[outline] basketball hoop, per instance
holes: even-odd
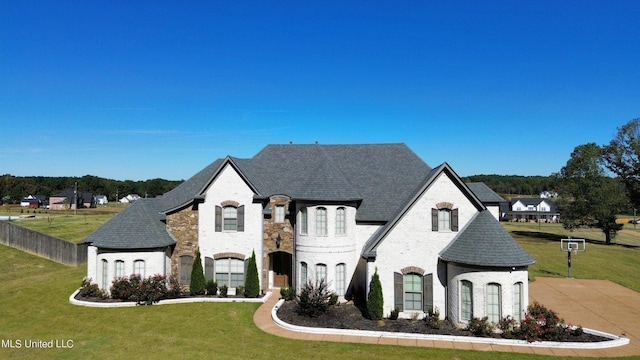
[[[578,248],[576,247],[571,249],[572,254],[574,254],[574,255],[578,253]]]
[[[582,252],[586,251],[586,245],[584,239],[575,239],[570,238],[566,239],[561,239],[560,247],[562,251],[567,253],[567,263],[568,271],[567,278],[572,278],[571,270],[572,256],[577,254],[578,252]]]

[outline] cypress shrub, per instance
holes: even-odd
[[[247,272],[245,276],[245,281],[244,296],[248,298],[253,298],[258,297],[260,292],[259,281],[256,261],[255,252],[254,250],[251,257],[248,262],[247,268]]]
[[[193,262],[190,283],[190,291],[192,295],[201,295],[205,293],[206,282],[203,270],[199,248],[196,253],[196,257]]]
[[[367,300],[367,311],[368,317],[372,320],[378,320],[382,319],[383,315],[383,300],[382,287],[376,269],[370,283],[370,289]]]

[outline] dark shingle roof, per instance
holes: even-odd
[[[90,243],[99,248],[118,249],[141,249],[156,248],[168,246],[175,244],[175,240],[167,231],[159,213],[160,203],[160,199],[156,198],[154,199],[139,199],[101,227],[89,235],[83,242]]]
[[[506,202],[506,200],[501,197],[490,188],[484,183],[480,182],[473,182],[466,184],[482,202],[486,204],[489,203],[497,203]]]
[[[535,263],[535,260],[519,245],[493,216],[489,211],[486,210],[479,213],[470,222],[440,254],[440,258],[446,261],[469,265],[499,267],[509,267],[526,266]]]
[[[163,212],[169,212],[185,206],[202,194],[206,187],[224,164],[229,163],[236,167],[248,183],[256,192],[258,197],[267,197],[278,194],[287,195],[296,200],[329,201],[361,201],[356,218],[360,221],[387,221],[393,216],[424,178],[431,168],[404,144],[321,145],[317,144],[297,145],[268,145],[252,158],[244,159],[230,157],[216,161],[170,192],[163,196]]]

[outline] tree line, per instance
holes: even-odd
[[[78,192],[84,192],[107,196],[109,201],[114,201],[129,194],[137,194],[142,197],[155,197],[171,190],[182,182],[157,178],[141,181],[123,180],[125,181],[102,178],[90,175],[79,177],[58,177],[30,176],[22,177],[6,174],[0,176],[0,204],[18,204],[23,197],[30,195],[43,195],[48,197],[59,193],[67,189],[77,188]]]
[[[555,177],[553,175],[549,176],[529,176],[507,175],[474,175],[461,178],[465,182],[480,182],[484,183],[495,192],[502,195],[521,195],[533,197],[538,197],[543,191],[553,191]]]

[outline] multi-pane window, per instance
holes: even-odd
[[[301,222],[300,229],[300,233],[305,235],[308,234],[308,217],[307,208],[302,208],[300,212],[300,224]]]
[[[491,323],[497,324],[501,317],[501,301],[500,286],[499,284],[491,283],[486,286],[486,303],[487,311],[486,315]]]
[[[316,279],[319,283],[322,279],[323,280],[326,282],[327,278],[327,266],[324,264],[317,264],[316,267]]]
[[[341,235],[346,233],[346,209],[343,207],[341,207],[337,209],[336,214],[336,235]]]
[[[285,207],[282,205],[277,205],[275,208],[275,222],[278,223],[283,223],[285,218]]]
[[[236,231],[237,229],[237,208],[232,206],[227,206],[223,208],[223,230],[228,231]]]
[[[124,261],[120,260],[116,260],[115,263],[115,270],[114,274],[116,278],[119,278],[125,276],[124,265]]]
[[[439,209],[438,212],[438,228],[440,231],[445,230],[450,230],[451,228],[451,211],[448,209]]]
[[[215,278],[218,286],[227,285],[228,288],[235,288],[244,285],[244,261],[239,259],[231,258],[224,258],[215,260]]]
[[[179,257],[179,285],[189,285],[191,278],[191,271],[193,267],[193,257],[188,255],[184,255]]]
[[[323,207],[320,207],[316,209],[316,234],[319,235],[326,235],[327,233],[327,209]]]
[[[411,273],[404,275],[404,310],[422,310],[422,289],[423,291],[422,282],[422,276],[418,274]]]
[[[308,282],[308,268],[307,263],[303,262],[301,262],[301,273],[300,275],[301,287],[306,285]]]
[[[205,269],[204,267],[205,280],[212,280],[214,277],[214,259],[210,257],[205,257]]]
[[[108,290],[109,286],[108,271],[108,261],[103,259],[102,262],[102,289],[104,290]]]
[[[145,277],[145,261],[143,260],[135,260],[134,263],[134,274],[136,274],[143,278]]]
[[[340,296],[344,296],[345,294],[345,279],[346,273],[345,275],[346,265],[343,263],[339,263],[341,264],[336,265],[336,274],[335,287],[336,295]]]
[[[466,321],[470,321],[473,317],[473,288],[472,283],[464,279],[461,283],[460,295],[461,315],[461,320]]]
[[[522,305],[522,296],[523,284],[520,282],[513,284],[513,306],[512,310],[513,314],[513,318],[519,323],[522,319],[522,314],[523,310]]]

